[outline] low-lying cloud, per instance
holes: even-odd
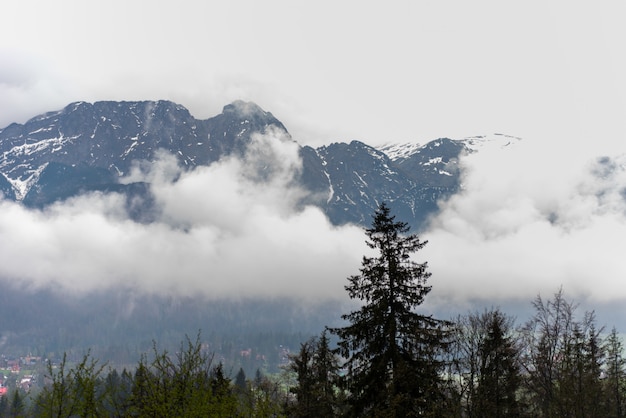
[[[174,156],[162,153],[152,165],[138,162],[125,181],[149,181],[158,208],[154,222],[146,224],[133,221],[126,212],[124,196],[94,193],[52,205],[44,211],[27,209],[10,201],[0,201],[0,238],[4,246],[0,254],[0,278],[30,289],[50,288],[78,295],[100,290],[127,289],[135,293],[213,298],[236,297],[292,297],[315,300],[346,299],[346,277],[358,273],[362,256],[368,252],[362,228],[354,226],[333,227],[318,208],[297,206],[304,192],[294,185],[293,178],[301,168],[297,144],[278,132],[256,137],[244,159],[232,158],[188,171],[180,169]],[[620,156],[599,158],[583,153],[572,155],[556,150],[546,152],[541,142],[527,139],[503,149],[488,149],[463,157],[463,191],[441,204],[441,209],[421,238],[430,242],[416,257],[416,261],[428,261],[433,290],[427,301],[432,306],[455,306],[460,313],[472,304],[497,305],[506,300],[528,304],[538,293],[549,295],[562,286],[570,297],[595,303],[615,303],[626,299],[626,288],[622,283],[626,275],[622,241],[626,233],[626,161]]]
[[[153,165],[138,164],[126,181],[149,180],[159,209],[156,221],[149,224],[133,222],[124,211],[124,197],[114,194],[91,194],[55,204],[43,211],[29,210],[9,201],[0,202],[0,235],[5,248],[0,254],[0,276],[29,288],[55,288],[63,292],[75,294],[121,287],[140,292],[162,295],[198,296],[210,298],[237,297],[293,297],[314,299],[345,298],[345,277],[358,269],[364,245],[362,229],[352,226],[338,228],[331,225],[321,211],[315,207],[297,208],[296,204],[302,192],[291,183],[301,166],[297,145],[286,138],[277,138],[275,132],[255,138],[244,160],[232,158],[189,171],[182,171],[173,156],[162,153]]]
[[[442,300],[460,302],[481,300],[496,304],[503,300],[531,301],[538,293],[549,296],[561,286],[572,298],[597,302],[626,300],[626,262],[623,256],[623,238],[626,234],[626,166],[624,157],[594,157],[592,153],[576,152],[575,147],[549,150],[549,141],[536,141],[532,139],[520,141],[509,149],[491,149],[464,158],[464,191],[441,203],[441,211],[432,221],[426,236],[430,241],[424,252],[433,270],[433,295]]]

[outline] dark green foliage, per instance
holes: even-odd
[[[499,311],[492,311],[488,316],[486,323],[486,335],[479,349],[479,374],[478,383],[474,400],[474,411],[479,411],[481,417],[512,417],[521,415],[521,408],[517,399],[517,394],[521,386],[521,377],[519,359],[519,353],[511,334],[512,329],[511,324],[505,316]]]
[[[310,417],[315,416],[315,408],[314,387],[316,383],[312,364],[315,347],[315,341],[311,340],[301,344],[300,352],[291,358],[290,368],[296,375],[296,385],[289,390],[296,396],[296,402],[295,406],[291,408],[291,414],[295,417]]]
[[[124,416],[129,404],[129,400],[131,395],[133,383],[133,377],[131,373],[124,369],[121,374],[116,371],[118,370],[112,369],[104,380],[103,384],[100,389],[102,391],[106,394],[103,403],[104,409],[106,410],[107,416],[114,417],[120,417]]]
[[[361,274],[350,277],[346,289],[350,297],[364,301],[364,305],[358,310],[342,316],[349,324],[342,328],[331,329],[339,338],[338,353],[347,359],[345,384],[348,391],[349,414],[353,416],[414,416],[427,414],[433,406],[442,401],[439,372],[441,368],[438,355],[443,343],[445,322],[414,312],[415,308],[422,303],[431,288],[425,284],[430,275],[426,263],[416,263],[410,257],[425,245],[415,234],[405,235],[410,229],[405,222],[397,222],[383,202],[375,213],[372,227],[366,230],[367,245],[379,253],[377,257],[363,257]]]
[[[625,416],[626,400],[626,360],[624,357],[624,350],[623,343],[614,327],[605,342],[604,348],[606,356],[605,370],[606,376],[604,390],[606,416],[613,418],[621,418]]]
[[[9,391],[0,397],[0,417],[25,417],[29,416],[27,413],[26,400],[27,394],[18,387],[12,387]]]
[[[289,408],[290,416],[297,417],[317,417],[321,416],[328,417],[338,416],[341,406],[341,392],[338,386],[340,378],[339,374],[340,368],[338,358],[330,348],[328,337],[325,330],[319,339],[312,339],[302,344],[299,353],[291,358],[290,370],[296,374],[296,385],[289,390],[296,396],[296,403]]]
[[[24,403],[23,396],[19,389],[14,389],[10,404],[10,408],[9,417],[21,417],[25,416],[24,413]]]
[[[245,391],[246,389],[246,376],[244,371],[243,368],[240,368],[235,378],[235,386],[238,391]]]
[[[10,408],[8,398],[5,393],[5,395],[4,396],[0,396],[0,416],[7,416],[10,410]]]
[[[313,387],[318,409],[318,414],[329,417],[337,415],[340,409],[340,400],[343,395],[338,387],[340,376],[340,367],[338,358],[330,348],[330,341],[325,330],[321,335],[316,345],[316,349],[313,354],[312,364],[313,368],[313,375],[317,384]]]
[[[495,308],[481,313],[477,312],[457,317],[454,340],[449,353],[448,381],[455,384],[449,388],[455,395],[463,416],[476,417],[522,416],[523,406],[519,399],[522,381],[519,345],[515,332],[513,319]]]
[[[264,380],[264,378],[263,374],[260,369],[257,369],[255,373],[255,377],[254,382],[255,386],[257,387],[261,386]]]

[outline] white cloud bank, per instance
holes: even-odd
[[[0,276],[29,288],[55,288],[65,293],[82,294],[95,290],[120,289],[163,295],[200,296],[208,298],[235,297],[294,297],[306,299],[348,298],[344,289],[348,275],[357,274],[362,256],[368,252],[362,228],[353,226],[333,227],[317,207],[297,208],[296,203],[302,191],[292,186],[293,176],[301,167],[295,143],[274,133],[257,137],[244,160],[230,159],[191,171],[181,171],[173,157],[164,153],[153,167],[137,165],[126,181],[149,180],[159,208],[156,221],[145,225],[128,219],[121,196],[92,194],[54,205],[44,211],[28,210],[12,202],[0,201]],[[428,261],[433,289],[426,302],[430,307],[454,306],[458,313],[477,302],[481,306],[496,305],[513,300],[527,305],[537,294],[550,295],[561,286],[573,299],[608,304],[626,300],[626,262],[622,253],[626,227],[626,157],[599,159],[587,153],[547,148],[547,143],[526,138],[505,149],[486,149],[464,158],[464,191],[441,204],[441,211],[421,237],[430,242],[417,256],[417,261]],[[255,181],[264,176],[267,182]]]
[[[583,152],[577,154],[574,147],[549,150],[549,141],[524,140],[507,149],[492,149],[465,158],[464,191],[441,205],[441,212],[434,219],[426,235],[430,243],[423,252],[433,271],[433,295],[441,300],[458,302],[482,300],[496,305],[503,300],[531,301],[537,294],[550,295],[561,286],[574,299],[601,302],[626,300],[626,260],[623,256],[623,241],[626,236],[626,159],[622,157],[601,159]]]
[[[296,211],[295,203],[300,191],[290,186],[291,177],[300,167],[296,144],[270,136],[257,136],[244,163],[234,158],[186,172],[181,172],[172,156],[162,155],[157,163],[147,171],[138,165],[132,175],[135,180],[151,180],[160,211],[158,220],[150,225],[131,221],[124,211],[123,199],[117,195],[90,194],[57,204],[44,211],[29,210],[8,201],[0,202],[0,276],[31,288],[53,287],[64,293],[80,294],[100,289],[125,288],[135,291],[165,295],[202,296],[209,298],[232,297],[252,297],[345,298],[345,277],[357,271],[364,246],[362,229],[350,226],[339,228],[331,226],[321,211],[311,207]],[[261,175],[270,180],[263,183],[255,181]]]

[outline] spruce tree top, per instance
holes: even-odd
[[[371,228],[366,229],[367,245],[379,254],[371,257],[364,256],[359,274],[349,277],[345,287],[351,299],[361,299],[364,303],[360,308],[341,317],[349,324],[340,328],[331,328],[330,331],[339,337],[337,352],[346,359],[344,382],[349,393],[348,400],[350,407],[348,415],[361,417],[372,416],[414,416],[422,414],[438,402],[439,362],[432,356],[442,345],[442,335],[440,328],[445,323],[415,312],[415,308],[422,303],[432,288],[425,283],[430,276],[426,262],[418,263],[411,259],[412,255],[427,244],[415,234],[406,235],[409,229],[408,223],[396,221],[386,204],[382,203],[374,214]]]
[[[411,229],[407,222],[395,221],[395,216],[390,214],[390,208],[383,201],[374,214],[372,226],[366,230],[366,234],[369,239],[366,243],[370,248],[379,250],[379,257],[363,257],[361,276],[353,276],[349,278],[350,284],[345,287],[352,299],[356,298],[371,302],[379,295],[373,291],[372,286],[365,286],[363,280],[369,280],[374,287],[379,286],[386,282],[392,292],[398,291],[406,296],[411,296],[406,301],[410,310],[422,303],[425,296],[430,292],[431,286],[424,286],[431,273],[427,272],[427,263],[418,264],[410,259],[411,255],[425,246],[429,241],[421,241],[416,234],[404,235]]]

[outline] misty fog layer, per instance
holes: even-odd
[[[290,183],[301,166],[297,144],[271,131],[267,136],[256,136],[243,160],[233,158],[189,171],[180,170],[173,156],[162,153],[154,164],[138,163],[126,181],[150,180],[158,209],[157,220],[149,224],[134,223],[126,213],[123,197],[115,194],[91,194],[55,204],[43,211],[28,210],[17,204],[6,201],[0,202],[0,239],[7,244],[0,255],[0,277],[33,289],[52,287],[69,294],[79,294],[100,289],[123,288],[160,295],[201,296],[210,298],[233,297],[251,297],[344,298],[344,278],[358,268],[364,245],[361,229],[353,226],[338,228],[331,225],[319,209],[311,207],[296,209],[296,200],[302,193]]]
[[[125,289],[144,294],[214,298],[233,297],[294,297],[315,300],[344,299],[346,278],[359,272],[361,257],[368,252],[362,227],[353,226],[333,227],[318,208],[297,206],[303,191],[294,186],[293,178],[301,167],[297,144],[275,132],[255,137],[244,159],[231,158],[189,171],[181,170],[173,156],[161,153],[155,163],[138,162],[125,181],[149,181],[157,203],[156,221],[148,224],[133,222],[125,211],[124,197],[114,194],[91,194],[52,205],[43,211],[29,210],[9,201],[0,201],[0,238],[5,245],[0,255],[0,278],[31,289],[53,289],[79,295],[98,290]],[[461,309],[462,304],[476,299],[497,305],[500,300],[530,301],[537,293],[550,294],[561,286],[573,297],[606,302],[626,299],[626,288],[622,284],[626,269],[620,238],[626,236],[625,199],[626,170],[623,157],[597,157],[587,154],[570,155],[539,141],[525,139],[509,147],[487,148],[462,158],[464,190],[440,205],[441,210],[421,237],[430,243],[416,255],[418,262],[428,261],[433,291],[427,301],[436,305],[453,301]]]
[[[437,297],[459,301],[480,299],[495,302],[504,299],[530,300],[539,293],[550,295],[561,286],[573,297],[600,302],[626,299],[626,287],[622,285],[626,275],[626,262],[623,256],[623,238],[626,234],[625,161],[624,156],[602,157],[572,148],[550,147],[550,140],[525,139],[510,147],[488,149],[464,158],[463,191],[440,205],[441,211],[432,221],[427,236],[432,243],[423,251],[437,277],[433,292]]]

